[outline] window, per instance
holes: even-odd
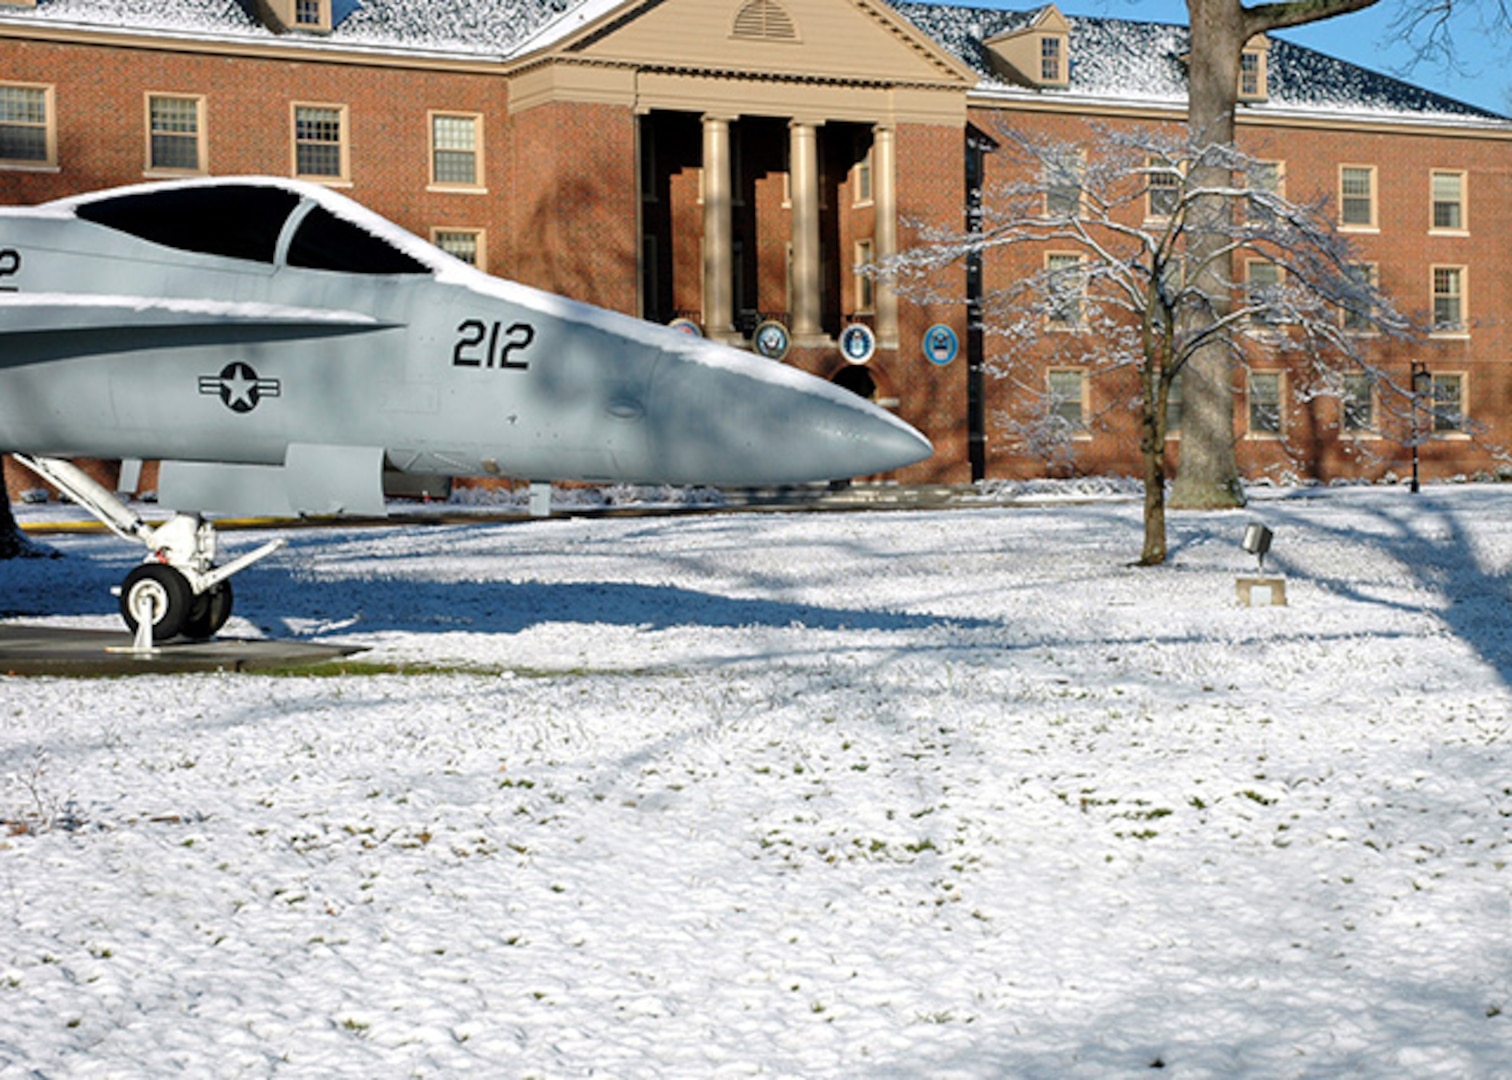
[[[1151,218],[1168,218],[1176,212],[1180,198],[1181,176],[1174,165],[1159,159],[1152,159],[1148,162],[1147,187],[1147,216]]]
[[[302,178],[320,180],[345,180],[348,176],[346,130],[346,107],[338,105],[312,105],[294,104],[293,109],[294,131],[294,176]]]
[[[867,205],[873,203],[873,151],[870,145],[864,147],[857,145],[857,159],[854,171],[854,180],[853,203],[857,205]]]
[[[1086,430],[1084,397],[1086,382],[1083,371],[1079,369],[1051,369],[1047,374],[1048,407],[1050,414],[1058,418],[1073,432],[1082,432]]]
[[[1080,152],[1061,153],[1046,161],[1044,179],[1046,216],[1052,218],[1073,218],[1079,216],[1082,204],[1082,179],[1084,168],[1084,159]]]
[[[1050,253],[1046,256],[1047,308],[1047,322],[1052,329],[1073,329],[1081,324],[1084,287],[1081,256],[1073,253]]]
[[[1249,166],[1247,180],[1250,191],[1249,200],[1249,213],[1252,220],[1269,221],[1274,218],[1274,200],[1284,196],[1284,173],[1282,163],[1278,161],[1255,161]]]
[[[49,167],[56,165],[55,132],[53,120],[53,89],[49,86],[0,84],[0,165]]]
[[[1372,228],[1376,227],[1375,166],[1342,166],[1340,170],[1340,226],[1347,228]]]
[[[1436,266],[1432,268],[1433,331],[1441,333],[1463,332],[1465,328],[1464,317],[1464,294],[1465,272],[1464,267]]]
[[[480,170],[482,133],[481,116],[470,114],[431,113],[430,117],[431,135],[431,183],[435,187],[481,189],[483,184]]]
[[[1435,434],[1450,434],[1463,432],[1465,428],[1464,403],[1464,376],[1460,374],[1432,374],[1431,379],[1432,408],[1433,412],[1432,429]]]
[[[432,242],[440,249],[470,265],[481,268],[486,266],[486,251],[484,231],[476,229],[438,229],[432,230]]]
[[[1255,372],[1250,375],[1248,398],[1249,430],[1250,435],[1279,436],[1282,432],[1282,375],[1276,372],[1266,373]]]
[[[200,173],[205,171],[204,136],[204,98],[196,96],[177,96],[149,94],[147,98],[148,128],[147,171]]]
[[[293,0],[293,28],[308,31],[327,31],[331,29],[331,9],[330,0]]]
[[[1246,264],[1246,304],[1251,310],[1249,318],[1252,323],[1264,326],[1275,326],[1283,320],[1284,314],[1280,306],[1282,295],[1282,272],[1278,264],[1265,260],[1248,260]]]
[[[1342,430],[1349,435],[1365,435],[1375,432],[1375,387],[1373,378],[1364,374],[1350,374],[1345,376],[1341,404]]]
[[[862,272],[862,268],[871,264],[874,259],[874,243],[870,238],[855,243],[855,266],[854,271],[856,312],[861,313],[872,313],[875,307],[874,292],[875,282],[871,276]]]
[[[1263,101],[1268,97],[1268,73],[1267,50],[1262,48],[1253,48],[1242,51],[1239,81],[1239,95],[1240,100]]]
[[[1461,232],[1466,228],[1464,206],[1465,176],[1463,172],[1434,171],[1431,175],[1431,192],[1432,210],[1431,229],[1435,231]]]
[[[1040,83],[1054,84],[1067,82],[1064,64],[1064,40],[1058,36],[1045,36],[1040,39]]]
[[[1355,333],[1368,333],[1375,330],[1375,308],[1368,295],[1360,297],[1356,302],[1347,303],[1341,307],[1341,325],[1344,330]],[[1376,289],[1378,282],[1378,267],[1374,264],[1353,264],[1348,269],[1349,276],[1359,285],[1372,291]]]

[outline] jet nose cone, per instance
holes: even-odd
[[[789,366],[701,340],[668,351],[657,364],[648,414],[652,450],[658,469],[678,482],[752,486],[845,479],[891,471],[927,458],[934,451],[929,441],[911,426],[856,395]]]

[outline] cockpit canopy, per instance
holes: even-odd
[[[366,275],[431,274],[435,269],[377,232],[338,214],[296,189],[270,184],[230,182],[213,184],[157,187],[73,202],[76,217],[161,245],[186,252],[272,264],[279,260],[279,244],[291,215],[301,214],[283,258],[290,267]],[[374,223],[398,230],[375,216]]]

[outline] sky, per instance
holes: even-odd
[[[1464,102],[1503,113],[1512,112],[1512,76],[1506,64],[1512,57],[1512,36],[1488,32],[1479,24],[1479,15],[1493,6],[1486,0],[1471,0],[1471,7],[1452,24],[1451,33],[1456,52],[1453,65],[1430,59],[1413,66],[1413,49],[1392,33],[1392,26],[1410,0],[1383,0],[1367,10],[1277,34],[1282,38],[1367,68],[1393,75]],[[1066,14],[1103,15],[1147,21],[1186,23],[1188,14],[1183,0],[1060,0]],[[1023,6],[1011,0],[996,0],[995,6]]]

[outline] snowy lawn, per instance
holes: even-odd
[[[927,513],[757,514],[290,532],[291,550],[237,578],[240,606],[227,633],[363,643],[376,670],[342,675],[214,675],[82,680],[0,678],[0,979],[0,1077],[1003,1077],[1512,1077],[1512,610],[1512,487],[1273,492],[1241,514],[1176,514],[1169,567],[1137,570],[1138,508],[1127,500]],[[0,565],[7,618],[113,627],[112,585],[134,556],[106,536],[53,538],[66,559]],[[1234,578],[1255,568],[1238,544],[1246,521],[1276,530],[1270,565],[1287,576],[1289,607],[1239,607]],[[233,551],[263,537],[229,534]]]

